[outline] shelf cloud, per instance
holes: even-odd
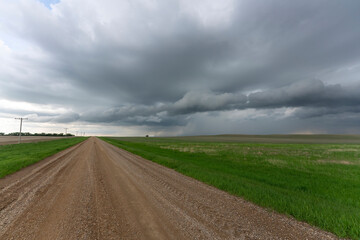
[[[222,1],[208,0],[197,2],[186,0],[145,0],[123,1],[63,0],[59,1],[19,0],[5,0],[0,2],[0,121],[6,118],[23,115],[33,116],[28,124],[30,131],[37,131],[38,123],[65,126],[80,130],[82,125],[90,125],[97,129],[112,127],[134,129],[138,127],[142,131],[126,132],[131,135],[147,133],[166,135],[234,133],[288,133],[298,132],[360,133],[360,47],[359,13],[360,2],[356,0],[342,1],[331,0],[273,1],[226,0]],[[0,132],[13,131],[5,127]],[[36,107],[24,107],[24,103],[29,104]],[[106,130],[96,130],[99,135]]]

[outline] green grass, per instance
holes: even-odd
[[[332,232],[340,237],[349,237],[355,239],[360,239],[360,145],[354,144],[283,144],[266,143],[215,142],[217,138],[205,142],[195,138],[103,138],[107,142],[182,173],[235,195],[240,196],[259,205],[294,217],[299,220],[304,221],[328,231]]]
[[[65,149],[83,141],[88,138],[82,137],[77,137],[75,138],[68,138],[64,139],[33,143],[24,143],[20,144],[0,145],[0,178],[15,172],[25,167],[35,163],[41,160]]]

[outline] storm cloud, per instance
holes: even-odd
[[[306,1],[264,0],[257,1],[209,0],[200,1],[180,0],[89,1],[79,0],[43,1],[32,0],[24,1],[5,0],[0,2],[0,118],[29,115],[33,123],[69,124],[76,130],[86,123],[103,129],[109,126],[145,129],[154,134],[252,133],[237,127],[237,122],[256,130],[255,123],[264,133],[315,132],[349,132],[350,128],[339,123],[346,121],[352,131],[360,133],[360,119],[356,118],[360,108],[360,31],[357,26],[360,22],[360,3],[356,0],[342,1],[330,0]],[[274,127],[280,118],[284,129]],[[252,120],[245,117],[250,113]],[[25,108],[23,103],[31,104]]]

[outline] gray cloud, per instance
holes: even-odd
[[[197,92],[189,92],[184,95],[184,97],[174,103],[169,109],[170,113],[174,115],[179,114],[187,114],[201,112],[215,111],[224,110],[228,110],[242,108],[245,106],[247,99],[244,94],[235,94],[227,93],[217,94]]]
[[[353,91],[345,89],[344,90],[340,84],[326,86],[321,80],[314,80],[310,81],[305,81],[296,83],[282,88],[249,94],[249,106],[256,108],[269,107],[275,108],[278,107],[303,107],[307,106],[314,107],[344,107],[353,105],[357,106],[360,105],[360,95],[358,94],[360,89]]]
[[[211,92],[188,92],[180,99],[173,103],[153,105],[131,105],[103,110],[99,109],[85,112],[80,116],[76,114],[66,114],[53,120],[60,122],[68,120],[73,121],[79,120],[89,122],[149,125],[184,125],[186,122],[186,115],[204,112],[211,112],[235,110],[258,109],[297,108],[293,115],[300,118],[305,118],[318,117],[331,114],[359,112],[360,108],[360,95],[356,95],[357,91],[352,91],[348,89],[343,89],[339,84],[335,85],[326,85],[319,80],[299,82],[283,88],[261,91],[247,95],[239,93],[226,93],[218,94]]]
[[[59,123],[64,123],[73,122],[79,120],[80,118],[79,114],[75,113],[66,113],[55,117],[51,119],[51,121]]]
[[[67,112],[58,114],[35,111],[4,108],[0,107],[0,111],[15,114],[38,114],[38,120],[61,123],[94,123],[124,126],[149,126],[161,132],[161,126],[171,133],[171,127],[190,127],[200,116],[204,117],[207,113],[230,112],[245,111],[251,108],[266,114],[268,109],[296,109],[286,115],[289,120],[289,132],[295,122],[293,118],[301,120],[358,113],[360,102],[360,85],[356,83],[360,72],[360,32],[358,28],[360,3],[356,0],[341,2],[335,0],[303,1],[215,1],[209,0],[199,3],[185,0],[157,1],[78,1],[63,0],[49,8],[34,0],[24,2],[8,1],[0,2],[0,50],[4,53],[0,58],[0,98],[18,102],[40,103],[66,108]]]
[[[297,83],[277,89],[265,90],[246,95],[242,93],[226,93],[202,92],[188,92],[180,99],[174,102],[151,105],[132,104],[119,107],[107,108],[97,108],[77,113],[73,112],[69,112],[61,114],[42,114],[42,116],[33,118],[35,121],[64,123],[81,122],[97,123],[128,126],[168,126],[186,126],[191,119],[191,115],[199,113],[223,112],[252,109],[265,112],[267,116],[270,113],[266,109],[296,108],[288,117],[294,117],[299,119],[316,118],[328,115],[334,115],[348,113],[360,113],[360,95],[357,94],[358,89],[345,89],[339,85],[325,85],[321,80],[311,80]],[[29,114],[29,111],[23,111],[22,114]]]

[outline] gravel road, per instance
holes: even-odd
[[[0,180],[0,239],[169,239],[336,239],[333,235],[287,217],[264,209],[171,170],[113,146],[92,136],[86,141]]]

